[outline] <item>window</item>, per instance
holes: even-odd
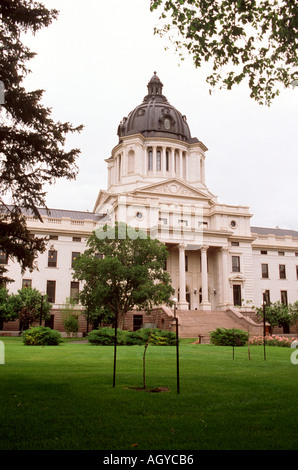
[[[268,279],[269,277],[269,273],[268,264],[263,264],[261,265],[262,269],[262,278],[264,279]]]
[[[285,252],[283,251],[279,251],[278,254],[280,256],[284,256],[285,254]]]
[[[166,171],[169,171],[169,153],[170,152],[166,151]]]
[[[240,272],[240,257],[238,256],[232,256],[232,271],[235,272]]]
[[[281,292],[281,303],[287,306],[288,304],[288,300],[287,291],[283,290]]]
[[[239,242],[233,241],[231,242],[231,246],[239,246]]]
[[[298,266],[296,266],[296,278],[298,281]]]
[[[286,279],[286,266],[284,265],[279,265],[279,278],[282,279]]]
[[[77,301],[78,300],[79,292],[79,282],[75,281],[72,281],[70,284],[70,298]]]
[[[73,242],[81,242],[81,237],[77,237],[75,236],[72,238]]]
[[[50,235],[49,239],[52,240],[58,240],[58,235]]]
[[[5,251],[4,250],[0,250],[0,264],[8,264],[8,257]]]
[[[267,255],[267,250],[261,250],[261,254],[263,255]]]
[[[188,257],[189,256],[185,255],[185,271],[188,272]]]
[[[46,291],[48,298],[48,302],[53,303],[55,303],[56,285],[56,281],[49,280],[51,281],[47,281],[47,286]]]
[[[53,250],[50,250],[48,254],[48,267],[57,267],[57,251]]]
[[[151,171],[153,170],[153,154],[152,150],[149,150],[148,155],[148,170]]]
[[[80,254],[80,252],[72,252],[71,259],[71,266],[73,269],[73,264],[74,262]]]
[[[32,280],[30,279],[23,279],[22,282],[22,289],[27,288],[32,288]]]
[[[242,304],[241,287],[241,285],[233,285],[233,300],[234,306],[241,306]]]
[[[264,300],[266,305],[270,305],[270,290],[266,290],[264,293]]]
[[[161,151],[159,150],[157,151],[156,162],[156,167],[157,171],[161,171]]]

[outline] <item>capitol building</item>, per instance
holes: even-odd
[[[28,227],[34,236],[49,236],[48,248],[37,260],[38,270],[21,274],[20,266],[1,254],[1,264],[7,264],[8,276],[15,280],[8,287],[12,293],[28,285],[48,295],[48,299],[53,305],[49,324],[52,328],[61,329],[59,310],[70,296],[75,298],[80,291],[80,283],[73,278],[72,261],[86,249],[86,240],[94,230],[99,230],[106,223],[124,222],[131,227],[142,229],[152,237],[156,237],[166,245],[169,255],[165,268],[170,275],[177,300],[177,311],[182,335],[191,337],[206,333],[216,326],[233,326],[262,334],[262,325],[257,324],[250,306],[261,307],[264,298],[269,302],[293,303],[298,300],[298,232],[276,228],[256,227],[251,225],[252,214],[247,206],[221,204],[209,189],[205,177],[205,162],[208,157],[207,144],[192,136],[186,119],[165,97],[161,81],[155,72],[147,86],[147,91],[142,103],[135,107],[118,125],[118,141],[106,160],[108,177],[107,188],[99,191],[92,212],[87,212],[56,209],[40,210],[44,223],[27,216]],[[170,329],[173,318],[172,310],[164,306],[157,306],[150,316],[138,311],[132,312],[127,317],[127,328],[134,329],[153,323],[158,327]],[[3,329],[18,329],[18,324],[4,324]],[[82,314],[81,331],[85,329],[85,320]]]

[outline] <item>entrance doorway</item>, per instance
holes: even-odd
[[[242,302],[241,289],[241,285],[233,285],[233,300],[234,306],[241,306]]]

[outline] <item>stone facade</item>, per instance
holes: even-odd
[[[54,313],[58,311],[68,297],[75,295],[81,287],[72,277],[72,259],[85,250],[87,237],[106,223],[112,224],[116,221],[126,222],[130,226],[144,230],[152,237],[157,237],[167,246],[169,253],[166,269],[170,273],[177,300],[178,311],[190,310],[194,312],[224,312],[251,305],[261,306],[264,291],[272,302],[280,300],[292,303],[298,300],[298,232],[250,226],[252,215],[248,207],[220,204],[207,187],[205,179],[205,163],[207,148],[199,139],[191,137],[186,118],[170,105],[162,93],[162,84],[155,74],[148,85],[148,92],[142,104],[137,107],[120,124],[118,130],[119,140],[107,160],[108,176],[107,189],[99,191],[93,212],[67,211],[52,209],[49,213],[43,212],[43,224],[28,216],[28,225],[34,236],[47,235],[51,237],[47,251],[38,258],[38,271],[21,275],[19,264],[8,260],[8,274],[16,281],[8,287],[13,293],[25,285],[30,285],[44,293],[50,294]],[[143,323],[154,323],[163,328],[171,329],[172,321],[171,314],[157,308],[155,317],[143,317]],[[133,329],[133,315],[140,315],[136,312],[127,317],[126,328]],[[56,313],[54,327],[62,328]],[[82,320],[81,331],[87,326]]]

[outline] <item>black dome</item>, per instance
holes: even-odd
[[[161,137],[168,137],[191,143],[199,141],[195,138],[192,138],[186,118],[170,104],[162,93],[163,84],[155,73],[147,85],[148,93],[144,98],[143,103],[136,107],[120,124],[118,128],[118,136],[121,141],[121,137],[140,133],[146,137],[156,136]]]

